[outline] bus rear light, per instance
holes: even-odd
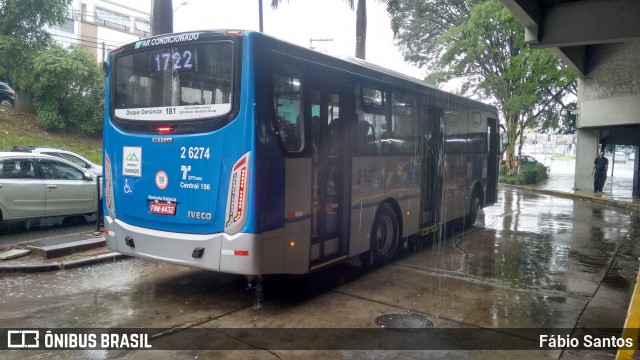
[[[166,134],[171,132],[175,129],[173,127],[169,126],[159,126],[161,127],[157,127],[156,130],[159,134]]]
[[[106,153],[105,156],[105,162],[104,173],[105,177],[104,180],[104,196],[106,207],[108,212],[111,217],[115,218],[114,190],[113,183],[113,177],[110,159]]]
[[[235,217],[234,218],[234,222],[237,222],[241,217],[243,213],[244,197],[245,189],[246,171],[246,167],[245,167],[240,170],[241,172],[239,186],[238,200],[237,213]]]
[[[244,165],[246,164],[247,159],[248,158],[244,157],[242,159],[237,162],[234,166],[233,170],[234,172],[239,169]]]
[[[227,36],[228,35],[242,35],[242,30],[229,30],[225,32]]]
[[[227,219],[225,225],[225,232],[230,235],[237,233],[242,227],[246,220],[247,192],[248,177],[249,173],[250,153],[246,153],[233,165],[229,186],[227,204]]]

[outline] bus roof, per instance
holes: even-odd
[[[318,52],[278,38],[262,33],[250,30],[230,29],[213,29],[209,30],[200,30],[178,33],[164,34],[143,39],[125,45],[113,51],[139,49],[147,46],[166,45],[184,41],[192,41],[200,39],[201,34],[203,39],[213,36],[239,36],[271,39],[296,50],[300,54],[304,54],[304,58],[334,67],[337,61],[345,71],[357,73],[373,79],[391,83],[403,82],[403,85],[414,87],[423,92],[430,92],[451,97],[458,102],[470,104],[480,109],[497,114],[497,110],[495,106],[456,94],[448,92],[417,78],[392,70],[352,56],[334,56]],[[348,64],[352,66],[344,66]]]
[[[244,31],[249,36],[260,36],[280,42],[307,54],[307,58],[311,56],[318,60],[326,58],[326,64],[331,66],[331,63],[336,61],[350,64],[356,69],[358,74],[364,75],[370,78],[391,83],[397,83],[399,79],[406,86],[410,86],[418,88],[422,91],[432,92],[450,97],[461,103],[472,104],[476,107],[485,111],[497,114],[497,109],[494,105],[487,104],[481,101],[472,99],[440,89],[436,86],[414,77],[372,63],[349,55],[337,56],[321,53],[263,33],[252,31]],[[354,69],[349,69],[347,71],[354,71]],[[317,61],[324,63],[325,61]]]

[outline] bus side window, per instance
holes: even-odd
[[[381,153],[381,142],[385,131],[386,117],[386,102],[384,90],[380,87],[372,87],[365,85],[360,86],[356,86],[356,98],[361,99],[356,104],[356,114],[358,119],[355,131],[355,150],[357,154],[366,155],[373,155]]]
[[[391,128],[389,134],[387,152],[397,154],[413,154],[417,151],[419,139],[417,127],[417,119],[415,111],[416,105],[416,101],[415,96],[400,92],[394,91],[392,94],[392,107]]]
[[[356,137],[356,147],[357,149],[366,153],[375,153],[376,145],[375,140],[376,142],[375,130],[374,126],[370,123],[366,121],[362,120],[357,120]]]
[[[291,65],[283,66],[279,62],[275,67],[272,79],[273,85],[273,102],[275,117],[275,129],[278,133],[286,152],[295,153],[301,152],[304,148],[304,120],[302,110],[302,86],[297,66]]]

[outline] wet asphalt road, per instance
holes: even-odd
[[[521,328],[622,328],[638,270],[640,254],[638,218],[624,211],[585,202],[507,188],[500,191],[499,203],[485,210],[474,228],[466,231],[450,227],[448,234],[384,267],[369,270],[344,266],[296,280],[264,280],[260,294],[245,289],[245,278],[135,259],[39,274],[0,274],[0,321],[3,328],[49,327],[56,328],[168,328],[175,327],[212,329],[243,328],[377,328],[381,318],[396,314],[415,314],[438,329],[476,327],[498,329]],[[41,358],[103,359],[109,357],[132,359],[219,358],[465,358],[474,359],[515,358],[612,358],[613,351],[542,350],[536,351],[419,351],[311,350],[291,351],[267,349],[257,346],[243,351],[190,350],[158,351],[79,351],[41,350],[4,352],[3,359],[21,359],[26,355]],[[198,334],[178,331],[157,339],[156,346],[166,343],[169,349],[197,347]],[[424,349],[439,348],[435,343]]]

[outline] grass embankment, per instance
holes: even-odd
[[[83,138],[70,134],[54,133],[43,130],[39,127],[33,114],[22,113],[18,114],[14,113],[13,109],[0,108],[0,151],[10,151],[13,146],[43,146],[60,148],[75,152],[85,157],[96,164],[102,164],[102,138]]]

